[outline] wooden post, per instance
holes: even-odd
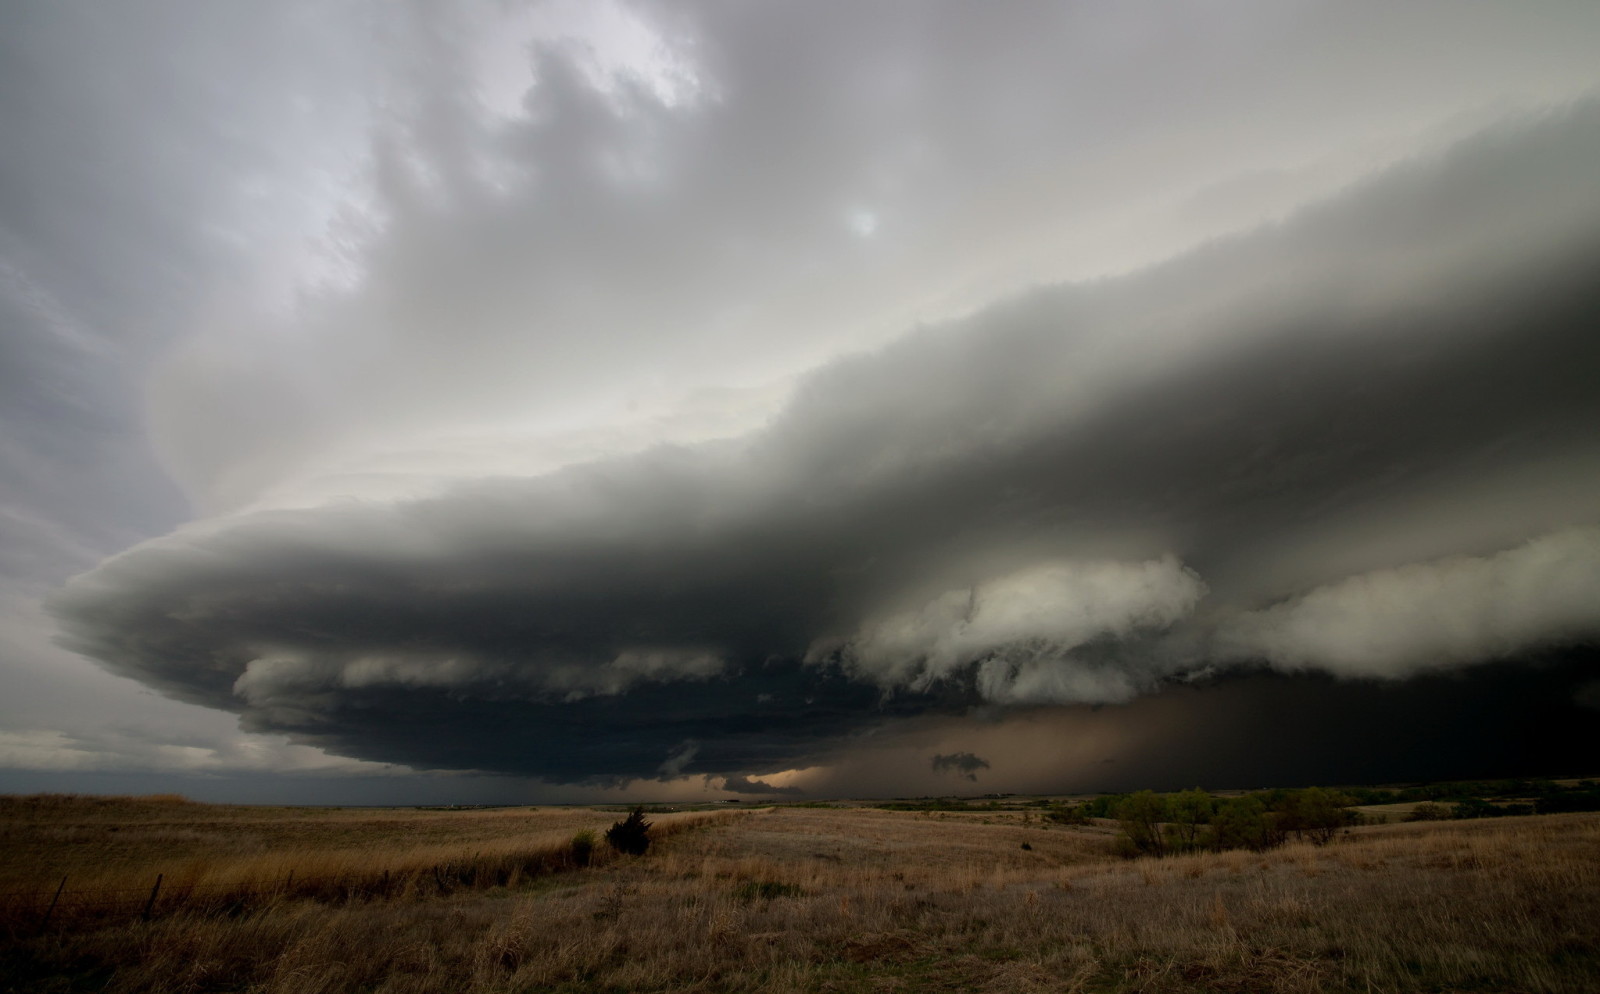
[[[142,917],[145,922],[150,920],[154,905],[157,898],[164,874],[158,874],[149,897],[145,906]]]
[[[41,927],[47,926],[50,919],[62,893],[68,876],[64,875],[41,922]]]

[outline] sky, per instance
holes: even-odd
[[[1213,788],[1596,772],[1600,756],[1600,61],[1600,5],[1573,2],[1222,0],[1194,3],[359,2],[136,2],[0,4],[0,791],[176,792],[207,800],[313,803],[521,803]]]

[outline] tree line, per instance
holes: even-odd
[[[1350,787],[1263,790],[1236,796],[1216,796],[1199,789],[1161,794],[1146,790],[1135,793],[1103,795],[1074,804],[1049,802],[1044,817],[1061,824],[1086,824],[1092,819],[1115,819],[1119,824],[1118,847],[1123,856],[1172,855],[1186,852],[1243,849],[1260,851],[1277,847],[1294,838],[1326,846],[1343,828],[1364,822],[1354,805],[1416,804],[1406,820],[1459,819],[1600,810],[1600,784],[1587,779],[1570,786],[1543,780],[1507,780],[1499,781],[1468,781],[1395,788]]]
[[[1280,846],[1293,837],[1324,846],[1344,827],[1359,823],[1361,815],[1348,809],[1355,800],[1345,793],[1317,787],[1296,790],[1273,790],[1220,798],[1197,788],[1175,793],[1160,794],[1147,790],[1131,794],[1105,795],[1071,805],[1059,803],[1050,806],[1045,818],[1062,824],[1083,824],[1094,818],[1111,818],[1119,822],[1118,847],[1123,856],[1165,856],[1189,852],[1243,849],[1262,851]]]

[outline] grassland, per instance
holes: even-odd
[[[0,957],[0,991],[250,991],[319,994],[338,992],[689,991],[1600,991],[1600,814],[1576,814],[1358,827],[1322,848],[1294,843],[1266,853],[1230,852],[1133,861],[1112,856],[1113,825],[1056,826],[1016,811],[958,813],[806,808],[656,815],[658,842],[645,857],[605,857],[589,868],[571,865],[568,842],[575,831],[608,825],[616,813],[571,809],[438,812],[233,808],[150,801],[0,802],[0,888],[29,895],[7,907]],[[62,877],[146,889],[156,871],[192,881],[197,899],[158,906],[147,922],[138,907],[60,912],[41,926],[39,907]],[[343,888],[302,888],[284,879],[312,880],[312,866],[345,880]],[[222,905],[205,899],[207,883],[227,882],[238,898]]]

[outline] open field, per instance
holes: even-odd
[[[57,904],[50,917],[113,912],[123,906],[143,908],[154,889],[158,908],[258,905],[263,898],[340,898],[432,894],[462,887],[521,884],[574,868],[572,838],[580,831],[602,832],[618,815],[586,808],[503,808],[472,810],[220,806],[193,803],[177,798],[0,797],[0,920],[32,914],[34,906]],[[656,835],[733,817],[720,811],[656,815]],[[600,844],[589,861],[601,865],[615,854]]]
[[[209,866],[195,880],[246,880],[238,866],[270,866],[257,893],[226,906],[176,901],[143,920],[139,910],[61,915],[41,926],[37,908],[12,907],[0,938],[0,991],[251,991],[314,994],[341,992],[752,990],[801,991],[1600,991],[1600,814],[1576,814],[1371,826],[1347,830],[1334,844],[1134,860],[1113,857],[1111,825],[1050,826],[1024,812],[946,813],[798,807],[653,816],[665,831],[646,857],[610,857],[580,869],[565,859],[572,832],[609,825],[615,813],[568,809],[439,812],[226,808],[145,802],[91,809],[84,801],[23,817],[15,804],[2,808],[0,879],[48,892],[65,872],[147,884],[156,866]],[[341,868],[351,881],[411,875],[406,886],[304,892],[271,884],[288,864]],[[525,868],[503,881],[490,871],[434,876],[426,859],[457,867]],[[229,838],[250,842],[231,865]]]

